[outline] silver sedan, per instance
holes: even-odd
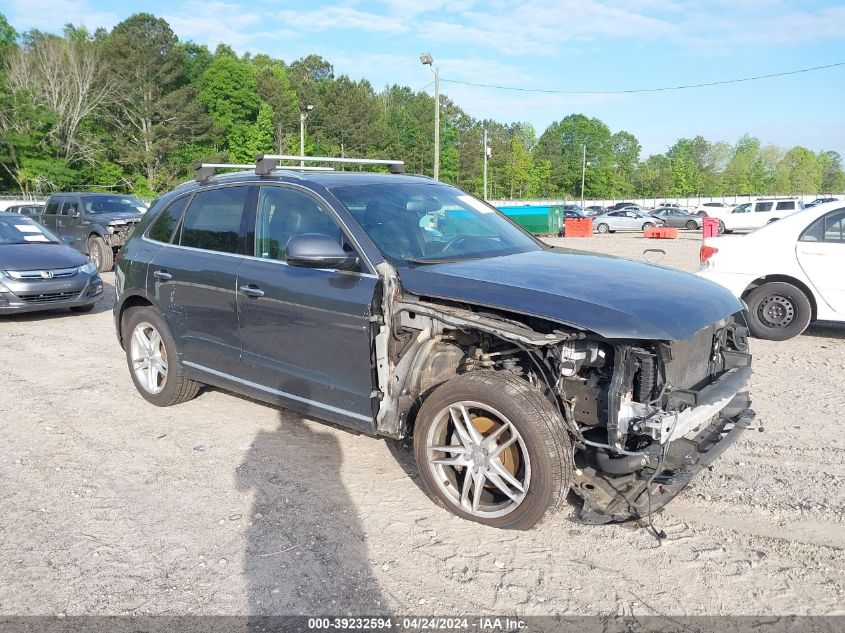
[[[594,232],[602,233],[606,233],[618,231],[643,231],[649,228],[664,226],[663,220],[651,216],[636,210],[630,209],[625,209],[614,211],[592,218]]]
[[[690,214],[680,209],[668,207],[662,207],[650,212],[650,215],[664,221],[666,226],[691,230],[702,229],[703,218],[699,216]]]

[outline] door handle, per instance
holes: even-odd
[[[61,221],[57,221],[57,226],[64,226],[62,222]]]
[[[265,292],[253,284],[243,285],[239,289],[242,293],[251,298],[259,298],[264,296]]]
[[[157,279],[163,281],[168,281],[172,279],[172,275],[165,270],[158,270],[153,273],[153,276]]]

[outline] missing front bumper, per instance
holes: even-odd
[[[655,477],[649,487],[648,482],[654,473],[653,469],[645,469],[639,472],[619,477],[608,476],[591,468],[584,468],[574,479],[573,486],[585,502],[579,517],[582,522],[589,524],[601,524],[643,518],[661,508],[685,488],[696,475],[719,457],[739,436],[741,432],[750,427],[755,418],[755,412],[748,408],[737,411],[733,401],[712,423],[700,431],[695,437],[675,440],[668,448],[666,466]],[[743,403],[747,406],[747,395],[737,394]]]

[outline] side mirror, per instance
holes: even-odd
[[[292,236],[287,243],[285,259],[288,264],[308,268],[320,268],[347,270],[354,268],[357,264],[357,257],[346,252],[338,243],[336,239],[324,234],[316,233],[304,233]]]

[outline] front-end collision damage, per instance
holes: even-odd
[[[396,270],[386,261],[376,266],[382,281],[381,314],[374,317],[374,370],[379,388],[373,392],[377,432],[399,439],[412,432],[413,414],[430,390],[458,374],[480,370],[510,371],[530,382],[554,403],[571,434],[575,468],[571,478],[572,488],[584,501],[580,519],[591,524],[645,517],[664,505],[731,444],[754,417],[745,389],[751,374],[745,323],[741,313],[712,324],[685,341],[609,340],[591,332],[535,318],[404,294]]]

